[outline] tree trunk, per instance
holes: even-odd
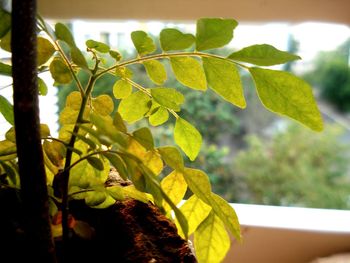
[[[26,241],[26,259],[30,262],[55,262],[54,248],[51,233],[48,209],[48,196],[46,184],[46,179],[40,137],[40,126],[38,100],[36,50],[37,50],[36,23],[36,0],[13,0],[12,5],[12,40],[11,38],[13,78],[15,127],[19,170],[21,185],[21,198],[23,207],[24,223],[24,229]]]

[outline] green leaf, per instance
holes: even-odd
[[[120,176],[125,180],[127,180],[128,176],[128,172],[126,168],[126,164],[124,162],[121,157],[114,153],[103,153],[103,155],[107,158],[117,171]]]
[[[164,123],[168,120],[169,116],[168,110],[167,109],[163,107],[159,107],[149,118],[149,123],[154,126],[156,126],[160,125]]]
[[[197,195],[192,195],[180,208],[180,210],[183,214],[187,220],[189,229],[188,230],[188,235],[191,235],[197,228],[207,217],[212,209],[212,208],[196,196]]]
[[[179,204],[183,198],[185,194],[187,189],[187,185],[185,180],[181,172],[175,171],[174,171],[162,179],[161,184],[161,186],[164,192],[172,201],[175,205]],[[171,209],[169,205],[167,203],[163,202],[163,206],[166,212],[170,210]]]
[[[72,76],[70,71],[68,67],[61,59],[55,58],[51,63],[49,68],[53,79],[58,83],[63,84],[67,84],[71,82],[72,80]]]
[[[151,94],[154,100],[161,105],[167,108],[172,109],[176,111],[177,111],[181,110],[179,106],[183,103],[185,99],[182,93],[178,92],[176,89],[172,88],[165,88],[162,87],[158,88],[153,88],[149,90],[151,90]]]
[[[0,47],[4,50],[8,52],[11,52],[11,30],[9,30],[4,37],[1,38]]]
[[[3,156],[12,154],[16,153],[16,144],[14,142],[7,140],[2,140],[4,141],[0,141],[0,156]]]
[[[224,199],[217,195],[213,193],[211,193],[210,204],[212,208],[215,213],[222,221],[234,237],[239,241],[241,240],[240,224],[239,223],[238,218],[235,211],[230,204],[225,201]]]
[[[190,57],[174,57],[170,59],[172,68],[174,73],[177,80],[184,85],[196,90],[206,90],[207,86],[206,85],[206,78],[202,67],[199,62],[195,59]]]
[[[242,49],[242,50],[235,52],[228,56],[228,58],[261,66],[269,66],[281,64],[291,61],[301,59],[300,57],[293,54],[287,52],[281,51],[270,45],[266,44],[259,45],[253,45]]]
[[[195,37],[191,34],[185,34],[180,31],[176,29],[172,29],[168,28],[167,29],[163,29],[160,34],[160,42],[162,50],[166,51],[177,50],[182,50],[191,47],[195,41]]]
[[[80,140],[87,144],[92,149],[96,149],[97,146],[95,142],[89,138],[86,137],[86,136],[79,134],[75,134],[77,133],[73,134]]]
[[[182,156],[180,152],[177,147],[171,146],[165,146],[157,148],[157,149],[165,163],[172,168],[176,170],[182,171],[184,168],[184,162]]]
[[[101,42],[92,40],[91,39],[86,41],[86,46],[89,48],[94,49],[99,52],[104,53],[108,53],[110,51],[110,47],[107,45]]]
[[[197,21],[196,36],[196,50],[201,51],[221,47],[227,44],[232,40],[233,36],[233,31],[238,24],[235,20],[231,19],[213,18],[202,18]]]
[[[304,81],[289,73],[280,71],[257,68],[249,68],[253,78],[260,98],[264,106],[273,112],[285,115],[303,124],[316,131],[321,131],[323,128],[323,121],[312,93],[311,87]]]
[[[72,61],[77,65],[84,69],[88,69],[88,65],[86,60],[84,56],[80,50],[76,47],[71,47],[71,53]]]
[[[241,108],[246,108],[246,102],[244,97],[243,90],[239,74],[236,66],[232,63],[228,61],[216,58],[202,58],[203,62],[203,65],[207,80],[212,89],[223,98],[227,101]]]
[[[224,225],[220,219],[212,212],[207,218],[203,221],[195,232],[194,237],[194,244],[197,258],[199,263],[220,263],[225,257],[231,245],[230,238],[227,233]]]
[[[11,28],[11,15],[7,12],[1,8],[0,9],[0,38],[4,37],[6,34]]]
[[[99,158],[90,156],[91,157],[87,157],[87,161],[95,168],[100,171],[103,171],[104,170],[104,166],[102,162]]]
[[[146,70],[147,74],[152,81],[156,84],[161,85],[166,81],[167,77],[167,74],[164,65],[160,62],[156,60],[152,60],[148,61],[142,62]]]
[[[135,31],[131,33],[131,37],[134,45],[137,50],[137,51],[140,56],[152,53],[156,50],[156,47],[152,38],[147,35],[148,34],[143,31]]]
[[[13,127],[14,123],[14,119],[13,106],[6,98],[1,95],[0,96],[0,112],[9,124],[10,123]]]
[[[126,196],[127,197],[135,199],[144,203],[148,203],[149,202],[151,198],[147,194],[136,189],[134,185],[131,185],[123,187],[123,191]]]
[[[145,127],[143,127],[133,132],[133,135],[134,139],[138,141],[142,146],[146,148],[146,150],[152,150],[154,147],[154,143],[152,134],[149,128]]]
[[[5,134],[5,139],[14,143],[16,143],[16,138],[14,126],[10,128]]]
[[[4,63],[0,62],[0,75],[11,76],[12,76],[12,66]]]
[[[120,112],[116,112],[113,119],[113,123],[114,127],[115,127],[120,131],[124,133],[128,132],[127,131],[126,125],[125,124],[120,114],[118,113]]]
[[[106,192],[104,191],[90,191],[85,193],[85,201],[88,206],[93,206],[91,207],[97,206],[101,204],[106,200],[107,196]]]
[[[41,138],[49,137],[50,135],[50,130],[48,125],[46,124],[40,124],[40,134]]]
[[[38,78],[38,87],[39,95],[46,96],[48,92],[48,88],[45,82],[39,77]]]
[[[117,62],[121,60],[122,58],[121,54],[117,51],[113,50],[109,50],[109,52],[110,56],[116,60]]]
[[[113,185],[115,186],[107,187],[106,189],[107,193],[111,196],[116,200],[124,200],[125,198],[124,192],[121,186],[117,185]]]
[[[210,205],[211,191],[211,187],[210,183],[209,178],[203,171],[195,169],[188,168],[184,168],[184,177],[186,181],[188,186],[195,195],[199,198],[205,202]]]
[[[76,45],[72,34],[66,25],[65,25],[61,23],[57,23],[55,26],[55,32],[57,39],[61,40],[65,42],[71,47],[75,47]]]
[[[102,115],[102,116],[109,115],[113,112],[114,108],[114,103],[112,99],[109,95],[104,94],[92,99],[92,105],[94,110],[98,113]]]
[[[48,39],[42,37],[38,37],[37,40],[37,65],[39,66],[45,63],[51,58],[55,51],[55,49],[54,47]]]
[[[176,121],[174,131],[174,137],[175,141],[190,159],[192,161],[196,158],[200,150],[202,142],[202,138],[201,135],[196,128],[189,123],[185,120],[179,117]]]
[[[8,163],[8,164],[5,162],[0,161],[0,165],[2,166],[5,171],[5,172],[11,181],[12,184],[16,186],[17,184],[17,175],[16,170],[11,163]]]
[[[118,111],[124,120],[130,123],[136,122],[137,121],[143,118],[144,115],[148,112],[149,108],[150,97],[144,93],[140,91],[137,91],[121,101],[118,108]],[[134,106],[137,105],[137,107]]]
[[[127,81],[123,79],[116,81],[113,87],[113,94],[116,99],[123,99],[128,97],[132,92],[132,85]]]

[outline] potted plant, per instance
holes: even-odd
[[[229,233],[237,240],[241,240],[239,221],[232,206],[219,196],[212,192],[208,176],[202,170],[185,167],[182,152],[191,160],[196,159],[201,147],[201,135],[193,125],[181,117],[181,106],[186,98],[179,91],[166,85],[167,75],[172,73],[180,83],[189,88],[203,92],[210,88],[223,99],[239,108],[245,108],[246,104],[240,78],[241,70],[247,71],[254,80],[257,92],[264,106],[273,112],[290,117],[316,131],[322,130],[322,120],[309,85],[290,73],[264,68],[299,59],[296,55],[285,52],[266,44],[250,46],[224,56],[212,55],[209,50],[223,47],[232,40],[234,30],[238,24],[234,19],[204,18],[198,20],[195,35],[183,33],[173,28],[163,29],[160,34],[161,53],[156,53],[156,43],[145,31],[135,31],[130,34],[138,56],[125,61],[117,50],[112,50],[107,44],[94,40],[87,40],[85,53],[78,48],[70,31],[63,23],[57,23],[53,28],[40,17],[28,11],[33,1],[13,2],[11,31],[11,14],[1,8],[0,45],[2,49],[13,52],[12,64],[0,62],[0,75],[13,75],[14,89],[14,105],[2,96],[0,112],[13,127],[6,134],[6,139],[0,142],[0,167],[1,175],[0,188],[2,203],[11,202],[3,198],[11,189],[12,206],[24,204],[19,213],[20,220],[14,228],[17,235],[24,221],[24,231],[35,236],[26,225],[26,215],[39,213],[40,222],[31,221],[43,235],[37,237],[48,251],[50,261],[54,262],[56,256],[62,262],[76,261],[82,258],[86,260],[116,258],[121,262],[170,262],[169,258],[159,258],[150,252],[156,244],[160,247],[170,240],[168,252],[176,247],[180,257],[172,262],[221,262],[230,247]],[[19,74],[24,54],[34,53],[35,44],[29,47],[19,42],[34,35],[37,43],[37,60],[34,65],[37,71],[39,92],[44,96],[48,88],[39,75],[49,70],[56,84],[63,85],[74,82],[77,90],[68,95],[65,107],[58,117],[61,125],[58,138],[51,137],[48,125],[32,123],[33,127],[27,129],[20,125],[28,121],[23,116],[23,109],[33,109],[36,101],[25,104],[23,96],[28,90],[15,88],[28,83]],[[155,145],[152,134],[152,129],[146,126],[136,129],[129,125],[146,118],[151,126],[165,125],[169,118],[176,119],[173,133],[176,146]],[[35,126],[40,127],[39,145],[34,142],[40,153],[34,163],[39,163],[38,172],[29,171],[25,178],[23,152],[30,150],[23,143],[31,130],[36,130]],[[112,87],[114,99],[107,95],[92,96],[95,82],[105,74],[112,74],[117,79]],[[148,87],[134,81],[132,67],[137,64],[143,66],[154,86]],[[193,232],[196,260],[189,252],[185,241]],[[143,249],[133,254],[125,243],[130,241],[134,246],[138,241],[146,243]],[[36,207],[29,198],[35,195],[42,203],[36,211],[26,209],[26,205]],[[80,70],[89,75],[88,83],[82,84],[77,74]],[[28,28],[20,29],[30,22],[37,26],[27,37]],[[154,238],[143,239],[140,228],[146,229]],[[176,230],[177,225],[178,236],[162,236],[169,229]],[[114,65],[106,65],[103,60],[107,56],[114,60]],[[169,61],[172,71],[167,73],[163,61]],[[179,206],[186,192],[190,193],[190,197]],[[120,247],[121,252],[109,251],[116,245]],[[132,241],[124,237],[134,231]],[[35,247],[24,239],[24,246]],[[113,237],[112,232],[115,236],[109,246],[107,240]],[[139,224],[145,217],[148,221],[143,224]],[[113,220],[119,227],[110,226]],[[156,224],[152,231],[150,226],[151,222]],[[56,241],[51,242],[51,233]],[[110,234],[106,240],[101,237]],[[54,242],[56,247],[56,254],[53,249]]]

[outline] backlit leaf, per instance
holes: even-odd
[[[285,115],[302,123],[303,124],[316,131],[321,131],[323,128],[322,118],[312,93],[312,89],[306,82],[287,72],[257,68],[249,68],[253,78],[260,98],[264,106],[273,112]]]
[[[126,133],[127,131],[126,125],[125,124],[120,114],[118,113],[120,112],[116,112],[113,119],[113,125],[120,131]]]
[[[161,184],[161,186],[164,192],[172,201],[175,205],[179,204],[180,202],[183,198],[185,194],[187,189],[187,185],[185,180],[181,172],[175,171],[174,171],[162,179]],[[165,211],[169,211],[171,209],[169,205],[165,202],[163,202],[163,206],[165,210]]]
[[[128,172],[126,168],[126,164],[124,162],[121,157],[120,158],[117,154],[111,153],[104,153],[103,155],[107,158],[117,171],[120,176],[125,180],[127,180],[128,176]]]
[[[210,206],[212,207],[213,211],[222,221],[234,237],[239,241],[241,240],[240,224],[239,223],[238,218],[235,211],[230,204],[225,201],[224,199],[217,195],[213,193],[211,193]]]
[[[84,56],[80,50],[76,47],[71,47],[71,53],[72,61],[77,65],[84,69],[88,69],[88,65],[86,60]]]
[[[203,58],[203,65],[208,83],[213,90],[227,101],[241,108],[245,108],[246,104],[243,92],[243,90],[239,74],[236,66],[232,63],[221,59],[213,58]]]
[[[0,9],[0,38],[4,37],[7,32],[11,29],[11,15],[7,12],[1,8]]]
[[[87,161],[95,168],[101,171],[105,170],[104,169],[104,167],[102,161],[96,157],[91,156],[87,158]]]
[[[6,98],[1,95],[0,96],[0,112],[6,120],[6,121],[12,125],[14,125],[14,119],[13,106]]]
[[[174,57],[170,59],[172,68],[174,73],[177,80],[184,85],[196,90],[206,90],[207,86],[206,85],[206,78],[202,67],[199,62],[195,59],[190,57]]]
[[[73,47],[75,46],[75,42],[72,34],[66,25],[65,25],[61,23],[57,23],[55,26],[55,32],[57,39],[64,41],[71,47]]]
[[[46,124],[40,124],[40,134],[41,138],[49,137],[50,135],[50,130],[48,125]]]
[[[164,51],[177,50],[182,50],[191,47],[195,41],[195,37],[191,34],[185,34],[180,31],[176,29],[172,29],[168,28],[167,29],[163,29],[160,34],[160,39],[161,47]]]
[[[164,123],[168,120],[169,116],[168,110],[167,109],[163,107],[159,107],[154,113],[149,116],[149,123],[154,126],[156,126],[160,125]]]
[[[149,128],[145,127],[143,127],[133,132],[133,137],[144,147],[148,150],[152,150],[154,147],[154,143],[152,134]]]
[[[235,52],[228,56],[228,58],[261,66],[269,66],[286,63],[287,62],[297,60],[302,58],[293,54],[287,52],[281,51],[270,45],[263,44],[261,45],[253,45],[242,49],[242,50]]]
[[[161,85],[166,81],[167,77],[167,74],[164,65],[160,62],[156,60],[152,60],[148,61],[142,62],[146,70],[147,74],[152,81],[156,84]]]
[[[200,199],[195,195],[192,195],[180,208],[180,210],[188,221],[188,235],[191,235],[204,220],[206,219],[210,212],[212,208]]]
[[[165,146],[157,148],[158,152],[160,153],[162,158],[167,165],[174,169],[182,171],[184,168],[184,162],[182,156],[180,152],[177,147],[171,146]]]
[[[55,49],[51,42],[47,39],[42,37],[38,37],[37,40],[37,65],[39,66],[47,62],[55,52]]]
[[[121,54],[117,51],[113,50],[109,50],[109,52],[110,56],[116,60],[116,61],[120,61],[122,58]]]
[[[159,175],[163,169],[163,164],[162,160],[157,152],[153,151],[148,151],[144,156],[142,159],[144,165],[150,169],[154,175]]]
[[[91,192],[86,192],[86,194],[85,201],[87,205],[92,206],[96,206],[102,203],[106,200],[107,196],[106,192],[104,191],[89,191]]]
[[[82,101],[81,93],[77,91],[73,91],[67,96],[66,101],[66,107],[69,107],[75,110],[79,110],[81,105]]]
[[[230,247],[230,238],[227,233],[224,225],[220,219],[212,212],[199,226],[194,235],[194,244],[197,258],[199,263],[218,263],[222,262]]]
[[[121,78],[126,78],[131,79],[133,75],[133,74],[132,70],[126,67],[117,67],[115,72],[116,76],[120,77]]]
[[[136,189],[134,185],[131,185],[123,187],[123,192],[126,196],[127,197],[135,199],[142,202],[147,203],[152,199],[150,195],[147,195],[147,194]]]
[[[15,143],[16,141],[15,131],[14,126],[10,128],[5,134],[6,141],[7,140]]]
[[[123,99],[128,97],[132,92],[132,85],[127,81],[123,79],[116,81],[113,87],[113,94],[116,99]]]
[[[118,110],[118,111],[124,120],[130,123],[132,123],[142,119],[149,109],[149,107],[150,97],[144,93],[140,91],[136,91],[138,92],[133,93],[128,97],[122,100],[119,105]]]
[[[165,88],[162,87],[158,88],[152,88],[151,90],[151,94],[154,100],[161,105],[167,108],[172,109],[176,111],[180,110],[179,106],[183,103],[185,99],[182,93],[178,92],[176,89],[172,88]]]
[[[62,125],[69,124],[75,124],[76,121],[78,116],[79,112],[78,110],[75,110],[69,107],[65,107],[61,112],[59,116],[59,121]]]
[[[201,51],[221,47],[227,44],[232,40],[233,36],[233,31],[238,24],[235,20],[231,19],[213,18],[202,18],[197,21],[196,36],[196,50]]]
[[[52,141],[44,140],[43,147],[43,149],[49,159],[54,165],[58,167],[62,167],[65,154],[65,149],[62,143],[56,141]]]
[[[72,80],[72,76],[70,71],[68,67],[61,59],[55,58],[51,63],[49,68],[53,79],[57,82],[61,84],[67,84],[71,82]]]
[[[0,142],[0,156],[8,155],[11,154],[16,153],[16,144],[14,142],[7,140],[3,140],[1,141]]]
[[[11,76],[12,76],[12,66],[4,63],[0,62],[0,75]]]
[[[105,94],[104,94],[92,99],[92,105],[94,110],[100,114],[104,116],[106,115],[110,115],[113,112],[114,108],[114,103],[111,97]]]
[[[185,120],[179,117],[176,121],[174,131],[174,137],[175,141],[185,153],[189,158],[192,161],[196,158],[200,150],[202,142],[202,138],[201,135],[196,128],[189,123]]]
[[[115,186],[107,187],[106,190],[108,193],[109,194],[116,200],[124,200],[125,198],[125,197],[122,187],[118,185],[113,185]]]
[[[108,53],[110,49],[111,48],[107,45],[101,42],[92,40],[91,39],[86,41],[86,46],[89,48],[94,49],[99,52],[104,53]]]
[[[139,55],[144,55],[152,53],[156,50],[156,47],[152,38],[147,35],[148,34],[143,31],[135,31],[131,33],[131,38],[135,47],[136,48]]]
[[[39,77],[38,78],[38,87],[39,95],[46,96],[48,92],[48,88],[45,82]]]
[[[2,49],[8,52],[11,52],[11,30],[9,30],[4,37],[1,38],[0,46],[1,48]]]
[[[188,186],[195,195],[202,200],[208,204],[210,204],[211,192],[211,187],[210,183],[209,178],[203,171],[195,169],[189,168],[185,168],[184,171],[184,177],[186,181]]]

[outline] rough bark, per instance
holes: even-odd
[[[36,53],[37,48],[36,33],[36,0],[12,0],[12,61],[13,71],[14,103],[15,127],[20,178],[21,182],[21,197],[23,208],[23,214],[25,218],[24,230],[26,241],[26,257],[29,262],[55,262],[54,249],[50,228],[48,209],[48,197],[46,185],[46,177],[43,162],[43,156],[40,139],[40,128],[38,99]]]

